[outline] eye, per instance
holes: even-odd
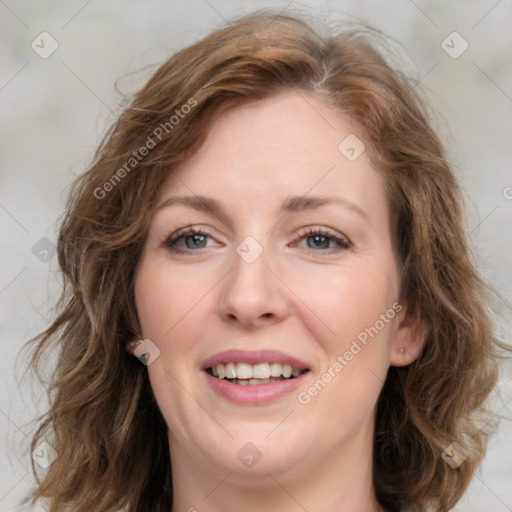
[[[165,244],[172,252],[183,253],[212,246],[211,244],[207,246],[207,240],[212,238],[208,234],[200,228],[187,227],[174,233],[166,240]]]
[[[352,246],[351,242],[346,238],[341,236],[334,232],[323,228],[308,228],[307,232],[297,232],[301,237],[298,246],[302,242],[306,242],[306,248],[311,249],[315,252],[322,252],[328,254],[348,249]]]
[[[333,231],[323,228],[308,228],[306,232],[297,232],[301,239],[293,244],[312,250],[317,253],[329,254],[352,248],[352,243],[346,238]],[[204,249],[210,247],[215,246],[215,243],[208,244],[208,240],[214,240],[207,232],[200,228],[189,227],[181,229],[169,236],[165,242],[165,246],[174,253],[181,253],[194,252],[199,249]],[[306,246],[302,245],[305,241]]]

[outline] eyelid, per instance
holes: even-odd
[[[307,226],[309,227],[302,228],[296,231],[296,233],[301,239],[306,238],[315,234],[319,234],[330,238],[335,240],[339,244],[341,248],[347,249],[353,247],[353,244],[349,237],[333,229],[320,226]]]
[[[168,236],[167,235],[166,240],[176,239],[180,236],[190,233],[207,234],[209,233],[203,232],[203,226],[199,225],[191,224],[180,228],[172,233]]]
[[[203,226],[191,224],[177,230],[165,238],[163,245],[173,252],[179,253],[183,253],[194,252],[194,250],[178,249],[174,244],[187,236],[202,235],[211,239],[215,241],[215,237],[210,234]]]
[[[342,233],[332,228],[320,225],[313,225],[307,226],[296,230],[297,234],[304,236],[304,234],[322,232],[324,232],[334,236],[346,238],[348,242],[348,237]]]

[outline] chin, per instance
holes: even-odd
[[[274,474],[285,473],[296,470],[298,465],[306,456],[306,447],[310,444],[305,442],[303,433],[282,426],[272,425],[237,424],[236,428],[227,428],[234,435],[228,439],[224,436],[205,447],[205,456],[209,458],[214,465],[242,476],[249,474],[253,476],[260,475],[268,477],[268,473]]]

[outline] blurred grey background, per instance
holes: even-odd
[[[310,15],[326,23],[344,19],[365,21],[397,40],[410,56],[409,69],[427,92],[439,115],[437,124],[469,202],[467,225],[480,272],[508,301],[512,303],[512,0],[472,0],[444,2],[431,0],[396,0],[389,2],[374,0],[272,1],[200,0],[179,1],[91,0],[0,0],[0,113],[1,117],[0,192],[0,312],[1,316],[0,403],[0,512],[18,511],[18,502],[33,482],[29,464],[28,440],[33,428],[32,419],[44,406],[44,391],[22,380],[24,356],[18,352],[24,343],[48,325],[59,285],[55,249],[57,224],[71,179],[84,171],[105,130],[121,107],[125,96],[133,93],[158,63],[177,50],[197,40],[236,17],[263,7]],[[496,434],[491,438],[485,462],[456,511],[464,512],[512,512],[512,421],[503,419]],[[499,391],[493,399],[492,408],[497,414],[512,418],[512,370],[504,366]],[[510,343],[512,327],[510,312],[504,309],[498,330]]]

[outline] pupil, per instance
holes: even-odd
[[[329,243],[326,236],[321,235],[316,235],[316,236],[309,237],[313,239],[314,246],[317,247],[326,247],[326,241],[328,246],[328,242]]]
[[[193,235],[188,237],[187,236],[187,244],[188,248],[203,246],[201,243],[204,242],[205,236],[203,235]],[[188,243],[189,240],[192,240],[192,244]]]

